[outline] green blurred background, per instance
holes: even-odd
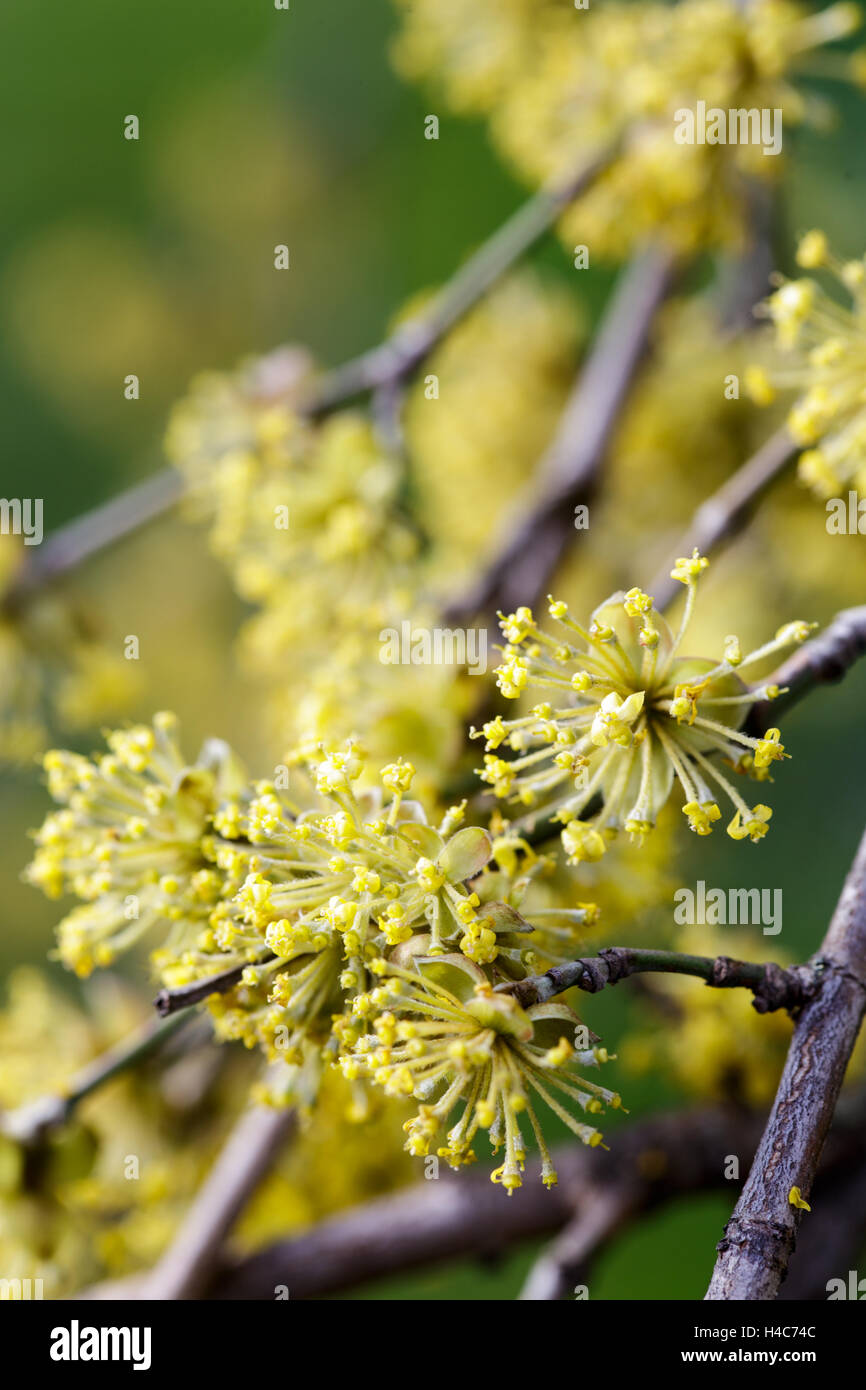
[[[397,82],[386,51],[396,21],[386,0],[294,0],[286,13],[265,0],[154,1],[132,8],[104,0],[78,0],[74,7],[8,0],[0,13],[0,122],[7,133],[2,230],[0,402],[5,427],[4,494],[44,497],[46,530],[54,528],[160,466],[161,437],[168,411],[195,373],[289,341],[307,342],[324,363],[336,362],[378,340],[389,319],[412,293],[441,280],[524,196],[489,150],[483,128],[443,113],[438,143],[423,139],[423,119],[436,100]],[[248,714],[250,693],[234,664],[231,642],[242,609],[199,532],[171,519],[153,527],[86,567],[74,589],[92,602],[108,645],[139,634],[145,685],[139,712],[175,708],[191,750],[209,733],[228,736],[251,761],[272,760]],[[866,668],[837,689],[808,702],[786,721],[786,744],[796,752],[775,798],[773,832],[743,867],[742,850],[720,835],[700,844],[700,868],[682,836],[682,882],[781,886],[785,895],[784,948],[792,957],[807,955],[821,935],[866,817],[863,720]],[[831,137],[795,132],[785,144],[791,162],[782,198],[784,269],[795,233],[819,220],[844,255],[860,253],[866,209],[864,107],[854,93],[833,91],[841,125]],[[591,1297],[700,1297],[733,1193],[681,1202],[618,1241],[596,1271]],[[24,831],[41,820],[47,799],[36,769],[3,774],[0,795],[1,968],[45,957],[57,911],[18,881],[29,851]],[[513,1297],[533,1252],[521,1250],[496,1270],[471,1264],[372,1290],[373,1297]],[[593,1002],[588,1016],[613,1040],[627,1026],[630,1003],[619,993]],[[670,1083],[652,1076],[628,1084],[631,1115],[679,1098]],[[533,255],[578,294],[570,260],[551,237]],[[580,297],[596,313],[611,282],[609,270],[580,276]],[[273,246],[284,241],[291,248],[291,271],[274,273]],[[133,371],[142,380],[139,402],[124,400],[122,379]],[[123,118],[132,112],[140,118],[140,141],[123,139]]]

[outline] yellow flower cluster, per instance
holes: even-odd
[[[619,1095],[586,1079],[577,1069],[596,1066],[608,1058],[605,1050],[590,1045],[590,1035],[567,1005],[550,1003],[522,1009],[509,994],[496,992],[484,972],[461,955],[446,955],[436,959],[418,954],[411,971],[385,961],[374,963],[383,980],[363,1001],[375,1014],[373,1029],[358,1040],[353,1055],[342,1062],[347,1076],[367,1075],[391,1095],[422,1098],[417,1114],[405,1124],[408,1151],[426,1157],[457,1107],[460,1113],[435,1153],[456,1168],[476,1160],[471,1145],[479,1129],[487,1130],[493,1152],[504,1151],[502,1164],[491,1175],[510,1194],[521,1185],[526,1152],[519,1116],[526,1114],[542,1159],[542,1182],[551,1187],[558,1179],[533,1106],[533,1095],[542,1100],[582,1142],[596,1147],[603,1137],[593,1125],[580,1122],[563,1106],[563,1100],[591,1115],[621,1104]]]
[[[406,751],[429,776],[443,749],[456,742],[464,695],[453,667],[429,665],[387,666],[381,661],[381,633],[408,618],[421,625],[436,622],[419,597],[418,537],[404,514],[402,467],[381,443],[367,416],[351,411],[339,412],[316,424],[291,405],[299,381],[277,356],[245,363],[233,374],[208,373],[194,382],[189,397],[176,407],[167,433],[166,452],[190,483],[192,514],[211,520],[211,544],[228,568],[240,595],[258,607],[241,631],[238,650],[244,669],[267,684],[267,710],[275,738],[286,745],[310,735],[334,742],[359,734],[380,758]]]
[[[862,491],[866,490],[866,407],[863,396],[863,376],[866,369],[866,258],[842,262],[833,256],[823,232],[813,230],[801,240],[796,260],[804,269],[829,271],[843,293],[850,297],[850,308],[842,305],[811,277],[783,282],[763,307],[775,330],[778,345],[786,357],[775,370],[753,367],[746,381],[758,404],[770,404],[777,389],[796,389],[798,396],[788,415],[788,429],[804,450],[799,461],[800,478],[822,499],[839,494],[848,484]]]
[[[693,611],[698,579],[709,563],[696,552],[679,560],[671,575],[686,586],[687,598],[680,626],[674,634],[648,595],[638,589],[617,593],[595,610],[587,628],[575,622],[565,603],[550,600],[549,612],[563,631],[557,638],[540,629],[528,608],[501,619],[508,644],[496,678],[505,698],[516,699],[529,689],[550,689],[558,702],[535,705],[529,714],[506,722],[499,714],[473,735],[485,737],[487,750],[481,775],[497,795],[540,810],[564,823],[562,838],[571,864],[599,859],[617,830],[624,830],[642,844],[677,780],[685,793],[683,810],[693,831],[706,836],[722,814],[716,798],[720,790],[735,809],[727,831],[735,839],[759,840],[766,833],[772,812],[764,803],[750,807],[710,758],[718,754],[738,771],[765,780],[771,763],[786,756],[777,728],[756,739],[740,730],[751,704],[778,696],[778,687],[765,685],[750,691],[741,679],[742,672],[809,635],[809,623],[787,623],[772,640],[744,656],[736,636],[727,637],[722,660],[687,658],[679,654]],[[518,756],[504,759],[498,751],[503,744]]]
[[[520,174],[536,185],[565,178],[616,141],[622,146],[610,170],[563,221],[566,244],[587,243],[607,256],[623,254],[650,234],[659,234],[683,249],[737,242],[745,210],[742,173],[772,179],[779,161],[765,156],[760,141],[676,141],[673,132],[680,112],[702,110],[782,112],[783,126],[825,117],[820,103],[794,86],[798,66],[807,67],[811,50],[852,33],[860,23],[856,6],[842,2],[815,14],[791,0],[680,0],[676,3],[625,3],[615,0],[581,9],[552,0],[512,0],[506,4],[468,0],[396,0],[406,18],[394,52],[399,70],[408,77],[438,79],[454,109],[487,115],[495,145]],[[840,56],[833,75],[861,80],[864,66],[859,55],[852,62]]]
[[[278,1069],[273,1096],[309,1107],[319,1091],[323,1064],[358,1048],[371,1031],[377,975],[423,961],[460,961],[486,989],[519,980],[538,967],[572,954],[578,929],[596,920],[592,904],[540,908],[531,925],[516,906],[546,861],[515,835],[492,836],[479,826],[463,826],[465,803],[452,808],[434,829],[420,804],[409,797],[415,769],[402,759],[381,769],[378,787],[359,789],[365,760],[355,743],[331,750],[314,745],[298,751],[293,778],[309,777],[313,806],[296,803],[271,783],[249,784],[227,746],[211,740],[194,766],[183,762],[173,717],[163,714],[150,725],[108,735],[109,753],[96,761],[57,752],[46,757],[50,790],[62,806],[41,828],[28,878],[53,896],[70,890],[85,901],[59,924],[60,954],[81,975],[107,963],[153,928],[169,929],[152,958],[167,986],[176,987],[237,970],[237,983],[209,998],[218,1037],[261,1046]]]
[[[212,518],[211,540],[215,551],[229,566],[240,594],[249,601],[270,604],[286,599],[284,586],[292,586],[286,621],[293,606],[312,603],[316,616],[329,615],[331,604],[351,604],[353,613],[378,595],[378,586],[390,578],[389,568],[414,553],[414,537],[400,522],[397,500],[399,468],[378,443],[373,428],[364,415],[340,411],[317,425],[295,411],[288,401],[262,400],[254,390],[265,363],[256,363],[233,374],[207,374],[193,382],[190,396],[175,408],[166,439],[167,454],[190,481],[193,508]]]
[[[207,743],[197,764],[187,764],[179,747],[177,721],[170,713],[159,713],[150,724],[108,734],[108,752],[93,759],[55,749],[44,756],[50,791],[62,808],[49,816],[36,835],[36,853],[26,872],[27,879],[53,899],[69,892],[83,901],[59,923],[59,953],[65,964],[83,976],[106,965],[157,927],[166,930],[165,960],[170,960],[194,943],[226,887],[224,878],[207,859],[205,837],[211,818],[224,798],[238,795],[244,784],[243,773],[227,746],[216,740]]]
[[[198,949],[184,953],[171,979],[202,978],[239,965],[245,967],[239,986],[211,1003],[220,1034],[262,1044],[269,1056],[297,1067],[307,1062],[309,1042],[333,1055],[335,1047],[350,1047],[368,1026],[355,1001],[369,987],[371,963],[393,948],[398,957],[406,943],[435,957],[455,950],[519,979],[543,942],[513,906],[491,895],[504,891],[501,875],[484,873],[494,848],[488,833],[479,827],[460,827],[464,807],[454,807],[434,830],[419,803],[407,798],[415,770],[403,761],[382,768],[379,789],[355,790],[364,763],[355,746],[326,754],[314,749],[302,755],[319,796],[319,808],[299,811],[277,798],[273,788],[262,782],[239,820],[215,816],[212,853],[219,869],[234,883],[247,870],[238,891],[216,905]],[[576,909],[582,921],[591,918],[592,908]]]

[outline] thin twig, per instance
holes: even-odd
[[[322,413],[353,397],[405,379],[452,326],[489,290],[494,283],[548,230],[565,207],[592,186],[613,160],[616,150],[613,146],[592,160],[561,184],[541,190],[524,203],[463,265],[422,312],[401,324],[385,342],[320,377],[299,399],[299,407],[313,414]]]
[[[383,448],[394,457],[403,459],[406,453],[402,414],[406,391],[404,383],[396,381],[386,383],[373,392],[370,401],[370,415]]]
[[[202,1002],[214,995],[229,992],[239,981],[248,964],[264,964],[276,958],[269,952],[254,962],[246,963],[230,968],[222,972],[208,976],[182,987],[162,989],[153,1001],[156,1010],[160,1017],[167,1017]]]
[[[752,176],[743,181],[746,213],[743,223],[746,241],[743,248],[733,256],[721,258],[714,296],[717,303],[721,330],[727,337],[734,337],[754,327],[754,307],[763,300],[771,288],[771,279],[776,263],[773,247],[777,232],[778,212],[775,189],[765,181]]]
[[[106,503],[96,507],[58,529],[39,546],[30,550],[16,577],[4,596],[3,607],[8,613],[49,583],[76,568],[87,559],[117,542],[165,512],[180,499],[184,486],[182,476],[172,468],[166,468],[124,491]]]
[[[691,554],[695,547],[704,555],[736,533],[754,503],[797,453],[798,447],[785,429],[781,428],[711,496],[702,503],[649,588],[660,611],[670,605],[683,590],[683,584],[671,578],[670,571],[678,557]]]
[[[292,1109],[254,1106],[240,1118],[186,1216],[174,1241],[148,1277],[139,1296],[155,1300],[181,1300],[198,1298],[212,1274],[215,1262],[226,1237],[261,1181],[265,1177],[298,1122]]]
[[[397,388],[445,334],[550,227],[564,208],[589,188],[616,156],[614,145],[581,168],[571,179],[533,195],[470,257],[420,314],[405,322],[384,342],[321,376],[307,389],[300,387],[291,395],[294,409],[310,415],[320,415],[364,392],[383,390],[392,410]],[[173,507],[186,491],[183,477],[169,467],[59,528],[28,559],[2,601],[9,612],[47,584]],[[275,394],[285,394],[285,376],[277,371]]]
[[[42,1097],[0,1116],[0,1131],[20,1143],[35,1144],[50,1130],[59,1127],[70,1119],[79,1103],[94,1091],[115,1077],[137,1065],[162,1048],[170,1038],[189,1023],[192,1016],[188,1015],[164,1022],[150,1021],[127,1041],[103,1054],[69,1080],[63,1093]]]
[[[669,251],[653,248],[635,259],[621,278],[590,353],[581,370],[554,437],[528,487],[510,511],[491,560],[469,590],[446,605],[445,621],[454,622],[535,602],[542,596],[574,530],[574,508],[590,499],[626,394],[644,357],[653,318],[671,288],[676,272],[676,259]]]
[[[671,951],[622,947],[602,948],[597,956],[573,960],[553,967],[544,974],[498,987],[499,991],[511,994],[524,1007],[544,1002],[572,986],[592,994],[638,973],[671,973],[699,977],[711,988],[748,988],[754,995],[753,1006],[760,1014],[780,1009],[797,1010],[814,995],[821,978],[821,970],[811,963],[785,969],[774,963],[743,962],[724,956],[712,958]]]
[[[600,1187],[589,1185],[585,1193],[581,1194],[578,1212],[558,1236],[542,1253],[530,1271],[519,1296],[521,1301],[552,1301],[561,1299],[574,1291],[577,1285],[587,1286],[593,1258],[634,1215],[637,1193],[633,1185]]]
[[[793,1199],[808,1200],[846,1070],[866,1009],[866,836],[865,832],[820,950],[824,977],[819,992],[805,1005],[797,1021],[773,1107],[748,1178],[718,1248],[719,1255],[706,1297],[710,1300],[774,1300],[786,1272],[803,1213]]]
[[[768,727],[775,724],[779,716],[800,701],[807,694],[821,685],[840,681],[859,658],[866,654],[866,605],[841,611],[826,629],[797,650],[775,671],[757,684],[760,688],[770,684],[779,686],[782,692],[774,701],[762,701],[753,706],[744,727],[747,732],[762,736]]]

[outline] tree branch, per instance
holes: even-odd
[[[636,1213],[637,1190],[626,1185],[595,1189],[590,1185],[582,1198],[578,1212],[558,1236],[542,1253],[530,1271],[519,1296],[522,1301],[557,1301],[571,1293],[576,1284],[587,1284],[594,1257]]]
[[[753,1006],[760,1014],[780,1009],[797,1010],[814,995],[822,978],[822,969],[813,963],[785,968],[771,962],[761,964],[734,960],[725,956],[712,958],[671,951],[620,947],[603,948],[597,956],[582,958],[555,966],[542,975],[496,987],[502,992],[512,994],[523,1008],[543,1002],[573,986],[592,994],[633,975],[654,972],[682,974],[701,978],[709,986],[717,988],[747,988],[754,994]]]
[[[247,962],[177,988],[160,990],[153,1002],[156,1010],[160,1017],[167,1017],[204,1001],[213,995],[225,993],[232,989],[240,980],[244,970],[251,964],[258,965],[267,963],[275,958],[271,952],[252,962]]]
[[[94,1091],[116,1076],[130,1069],[159,1050],[177,1033],[191,1021],[191,1014],[164,1022],[150,1021],[129,1040],[103,1054],[71,1078],[64,1093],[42,1097],[0,1116],[0,1132],[20,1143],[35,1144],[49,1131],[69,1121],[78,1104]]]
[[[493,557],[471,589],[447,604],[444,617],[447,622],[464,621],[499,608],[509,612],[520,604],[534,604],[544,592],[574,530],[574,506],[589,501],[624,399],[645,353],[652,320],[673,283],[677,263],[670,252],[654,248],[635,259],[620,280],[589,356],[582,368],[555,435],[525,493],[512,508]]]
[[[823,979],[819,993],[805,1005],[797,1021],[774,1104],[751,1171],[718,1248],[719,1255],[706,1297],[710,1300],[770,1300],[776,1297],[794,1247],[802,1213],[789,1199],[795,1188],[808,1200],[846,1070],[866,1009],[866,836],[865,832],[820,951]]]
[[[24,562],[2,600],[2,610],[10,614],[46,585],[77,567],[87,559],[110,546],[162,514],[179,501],[184,489],[183,478],[172,468],[165,468],[56,530],[39,546],[28,550]]]
[[[616,148],[612,147],[588,163],[562,184],[543,189],[526,201],[461,267],[424,310],[401,324],[386,341],[320,377],[299,400],[299,408],[318,415],[357,395],[399,382],[409,375],[451,327],[489,290],[494,283],[548,230],[566,206],[588,190],[614,159]]]
[[[770,291],[776,260],[773,250],[778,230],[778,211],[775,190],[762,179],[750,175],[742,182],[747,210],[743,227],[746,239],[744,248],[732,256],[722,256],[715,290],[721,329],[730,338],[753,328],[755,321],[754,309]]]
[[[562,1229],[577,1208],[601,1190],[632,1188],[634,1212],[649,1210],[675,1195],[723,1185],[725,1156],[733,1150],[749,1159],[761,1124],[753,1114],[719,1108],[658,1116],[618,1132],[617,1144],[602,1168],[592,1150],[575,1144],[554,1154],[560,1185],[545,1191],[533,1172],[520,1192],[507,1201],[485,1173],[449,1174],[330,1218],[297,1237],[287,1239],[226,1267],[218,1275],[208,1295],[222,1300],[273,1299],[276,1286],[287,1286],[291,1299],[321,1297],[380,1277],[393,1276],[437,1262],[469,1255],[491,1257],[516,1243]]]
[[[768,727],[775,724],[780,714],[787,711],[818,686],[840,681],[855,662],[866,653],[866,605],[841,611],[826,629],[794,652],[775,672],[756,684],[763,686],[770,684],[778,685],[783,692],[776,700],[757,703],[752,707],[744,728],[747,733],[762,736]]]
[[[181,1300],[198,1298],[207,1283],[225,1238],[298,1123],[292,1109],[254,1106],[241,1117],[189,1210],[174,1241],[145,1281],[138,1296],[155,1300]]]
[[[695,547],[704,555],[738,531],[753,504],[798,452],[799,447],[782,427],[713,494],[701,504],[664,565],[660,569],[649,588],[660,610],[666,609],[683,591],[682,583],[671,578],[670,571],[678,557],[691,554]]]
[[[581,168],[567,181],[534,194],[466,261],[425,310],[400,326],[387,340],[341,366],[320,375],[306,391],[298,387],[291,401],[297,411],[319,416],[363,392],[396,389],[442,337],[549,228],[566,206],[588,189],[616,156],[614,145]],[[1,602],[3,610],[11,612],[47,584],[173,507],[186,491],[183,477],[168,467],[56,530],[27,560]],[[286,385],[279,368],[267,389],[275,396],[285,393]]]
[[[630,1220],[682,1194],[727,1187],[726,1162],[733,1152],[744,1165],[752,1160],[764,1117],[738,1107],[720,1106],[654,1116],[618,1130],[615,1145],[601,1165],[594,1151],[575,1144],[554,1152],[560,1185],[547,1192],[530,1171],[525,1187],[507,1202],[485,1172],[448,1174],[329,1217],[307,1231],[240,1258],[217,1253],[211,1279],[202,1289],[202,1296],[224,1300],[272,1300],[278,1287],[288,1288],[290,1299],[323,1297],[383,1277],[394,1276],[441,1261],[463,1257],[494,1258],[518,1242],[558,1232],[608,1192],[631,1193]],[[822,1163],[822,1181],[846,1180],[866,1156],[862,1094],[835,1127]],[[132,1299],[147,1297],[147,1276],[135,1275],[84,1291],[79,1298]],[[587,1248],[587,1263],[596,1252]]]

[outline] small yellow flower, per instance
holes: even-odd
[[[764,804],[758,804],[751,810],[742,811],[739,807],[727,828],[728,833],[734,840],[740,840],[748,838],[755,844],[767,833],[769,820],[772,816],[772,810]]]
[[[821,230],[813,230],[802,237],[797,250],[796,257],[798,265],[805,269],[815,269],[824,265],[828,257],[829,247],[826,235]]]
[[[780,741],[781,736],[779,729],[770,729],[758,743],[754,753],[754,765],[758,768],[768,767],[773,760],[781,760],[788,756],[784,750],[784,746]]]

